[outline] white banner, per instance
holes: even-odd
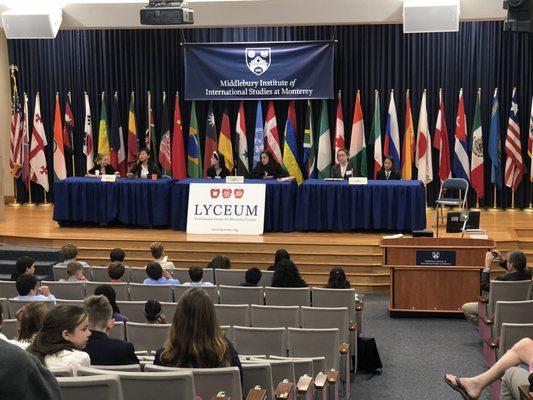
[[[236,234],[259,235],[263,234],[264,225],[265,199],[266,188],[264,184],[250,184],[194,183],[190,184],[187,221],[187,233],[202,234]]]

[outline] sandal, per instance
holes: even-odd
[[[444,379],[445,381],[451,388],[460,393],[464,400],[476,400],[476,399],[468,395],[465,388],[461,385],[460,378],[456,377],[455,382],[455,384],[444,375]]]

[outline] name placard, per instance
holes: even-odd
[[[244,183],[244,176],[227,176],[226,179],[226,183],[235,183],[240,184]]]
[[[445,266],[452,266],[456,265],[456,250],[445,250],[435,249],[433,250],[416,250],[416,265],[422,265]]]
[[[368,178],[366,177],[351,177],[348,179],[348,183],[351,185],[367,185],[368,183]]]
[[[107,174],[103,174],[105,175],[101,175],[101,181],[104,182],[116,182],[116,180],[117,176],[113,174],[114,175]]]

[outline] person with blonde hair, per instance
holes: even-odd
[[[101,177],[101,175],[115,175],[120,176],[119,172],[113,167],[109,163],[109,155],[105,154],[101,154],[99,153],[95,160],[96,165],[86,173],[85,177]]]
[[[15,344],[24,349],[25,349],[31,344],[38,332],[40,332],[42,328],[44,319],[48,311],[47,306],[41,302],[32,302],[17,311],[16,318],[19,323],[19,333]]]
[[[154,259],[153,261],[159,263],[164,270],[172,272],[175,268],[174,263],[168,260],[168,256],[165,255],[164,247],[163,243],[159,242],[153,242],[150,247],[151,253]]]

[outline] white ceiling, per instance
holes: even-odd
[[[194,10],[195,24],[191,27],[259,26],[288,25],[357,24],[402,23],[402,0],[190,0],[188,6]],[[149,1],[121,0],[94,0],[90,1],[46,0],[20,0],[0,1],[0,12],[13,8],[40,6],[58,4],[63,8],[63,19],[61,29],[140,28],[139,11]],[[503,20],[506,12],[502,9],[502,0],[461,0],[460,20]]]

